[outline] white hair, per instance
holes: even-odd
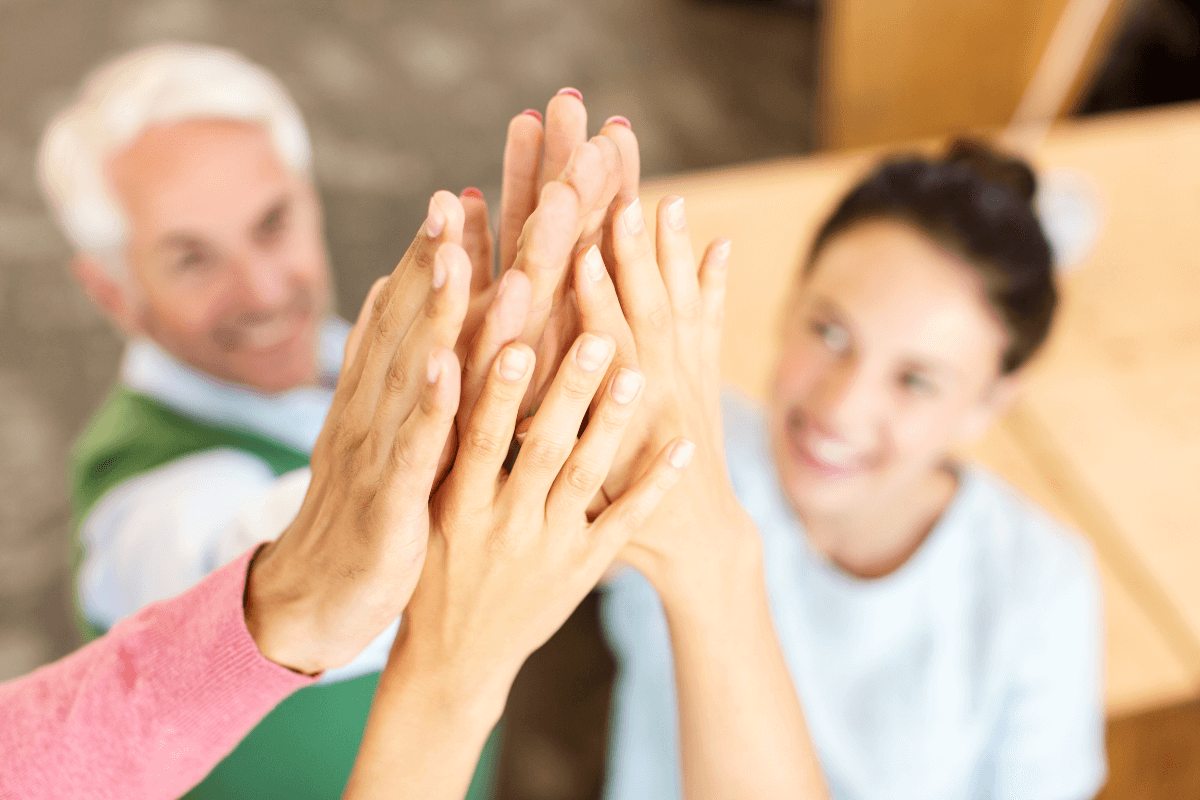
[[[264,126],[282,163],[295,173],[310,174],[311,148],[306,128],[297,107],[278,80],[263,68],[228,50],[199,44],[166,43],[135,50],[97,69],[87,78],[77,99],[50,122],[39,145],[38,172],[42,190],[76,251],[95,257],[113,277],[127,276],[124,250],[128,229],[123,210],[111,190],[106,173],[108,160],[133,143],[149,126],[206,118],[253,122]]]

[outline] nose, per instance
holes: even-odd
[[[286,304],[289,294],[289,279],[284,263],[275,257],[255,249],[248,249],[237,259],[236,270],[237,289],[248,310],[264,313],[271,313]]]
[[[883,396],[868,370],[856,358],[844,358],[834,365],[819,385],[807,409],[814,423],[828,435],[851,442],[866,439],[879,421],[883,408]]]

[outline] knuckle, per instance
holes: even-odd
[[[403,393],[409,384],[411,376],[408,368],[403,359],[397,358],[392,360],[388,368],[385,378],[385,391],[394,394],[399,394]]]
[[[662,330],[668,328],[672,322],[672,310],[668,301],[663,300],[648,308],[644,316],[647,324],[651,329],[658,330]]]
[[[467,433],[463,448],[469,456],[492,461],[507,452],[509,445],[508,441],[503,441],[491,431],[472,429]]]
[[[698,319],[702,316],[704,304],[699,294],[692,294],[678,301],[677,308],[679,316],[683,319],[689,321],[694,321]]]
[[[562,399],[573,405],[588,403],[596,392],[596,383],[582,376],[577,375],[568,380],[563,382],[560,391]]]
[[[563,480],[566,487],[574,493],[582,495],[591,493],[603,480],[603,476],[595,464],[580,462],[574,462],[567,465],[563,474]]]
[[[536,439],[528,437],[522,447],[521,453],[525,460],[530,470],[540,474],[552,472],[557,470],[560,462],[560,455],[563,449],[559,443],[551,439],[540,437]]]

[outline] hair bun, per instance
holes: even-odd
[[[962,164],[970,167],[985,180],[1014,192],[1026,202],[1032,202],[1037,188],[1037,181],[1034,171],[1026,161],[1018,157],[1005,154],[978,140],[959,138],[952,142],[948,148],[944,157],[945,163]]]

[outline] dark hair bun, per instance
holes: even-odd
[[[943,158],[947,163],[967,165],[986,181],[1010,190],[1026,202],[1032,202],[1037,186],[1035,173],[1028,163],[1021,158],[1004,154],[977,140],[960,138],[952,142]]]

